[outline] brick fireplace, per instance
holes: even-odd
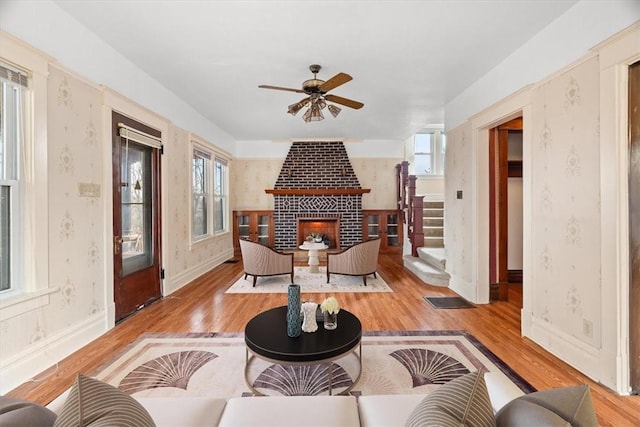
[[[273,189],[267,189],[266,192],[274,195],[274,224],[275,246],[276,250],[287,250],[299,246],[307,235],[312,232],[327,235],[331,248],[340,249],[362,241],[362,194],[371,191],[361,187],[358,179],[353,170],[343,143],[334,141],[324,142],[313,142],[294,142],[287,155]]]

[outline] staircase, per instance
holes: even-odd
[[[424,201],[423,218],[424,246],[432,248],[444,248],[444,201]]]
[[[403,258],[404,267],[408,269],[426,283],[435,286],[441,286],[448,287],[450,276],[445,270],[446,262],[444,248],[426,247],[417,248],[418,258],[407,254]]]

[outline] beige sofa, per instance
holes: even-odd
[[[234,397],[230,399],[198,397],[137,398],[136,402],[144,407],[157,427],[262,426],[296,427],[305,426],[354,426],[381,427],[411,425],[423,425],[422,421],[415,422],[415,409],[426,399],[424,394],[406,395],[330,396]],[[597,421],[588,386],[580,386],[546,391],[524,395],[520,389],[500,375],[488,372],[480,376],[470,373],[478,380],[484,379],[481,388],[489,410],[496,414],[497,426],[564,426],[569,425],[581,427],[596,426]],[[69,394],[68,391],[49,404],[47,408],[59,415],[63,410]],[[440,394],[446,400],[456,399],[458,392]],[[446,385],[438,388],[432,395],[443,389]],[[464,412],[473,412],[475,408],[468,409]],[[109,398],[107,406],[112,404]]]

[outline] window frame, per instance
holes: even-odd
[[[191,246],[197,245],[208,240],[229,232],[228,192],[229,178],[229,158],[204,141],[192,135],[190,139],[190,159],[191,164],[190,173],[189,186],[191,201],[189,205],[189,222]],[[207,214],[206,221],[207,225],[206,229],[206,233],[195,235],[194,210],[195,206],[194,199],[194,160],[196,153],[201,153],[204,157],[208,157],[207,177],[207,199],[206,206]],[[217,195],[216,167],[217,163],[222,165],[223,181],[220,187],[221,193]],[[219,228],[216,223],[217,215],[219,214],[216,202],[218,198],[222,198],[222,227]]]
[[[22,278],[24,266],[20,264],[21,259],[16,255],[22,253],[22,241],[24,222],[22,218],[22,199],[21,195],[22,189],[20,182],[24,174],[20,165],[21,152],[25,144],[25,137],[20,130],[24,129],[27,125],[29,120],[28,107],[25,102],[29,92],[29,88],[17,83],[0,80],[1,85],[9,85],[9,90],[13,91],[14,87],[20,88],[21,93],[11,97],[16,109],[8,112],[5,105],[2,121],[5,125],[5,132],[9,126],[7,122],[8,114],[12,115],[11,119],[14,123],[18,121],[25,121],[22,125],[15,126],[20,129],[12,129],[11,135],[20,134],[16,147],[4,146],[2,152],[2,157],[9,155],[9,166],[5,172],[4,176],[0,176],[0,187],[9,189],[6,195],[9,205],[7,211],[7,224],[8,232],[6,237],[8,241],[9,256],[8,267],[9,272],[8,277],[9,289],[0,289],[0,294],[4,299],[22,292]],[[0,65],[10,70],[14,70],[28,77],[28,72],[9,64],[4,61],[0,61]],[[9,97],[4,90],[0,92],[5,99]],[[0,102],[5,103],[3,98]],[[11,151],[6,148],[13,148]],[[5,224],[0,224],[4,228]]]
[[[417,132],[410,138],[411,148],[411,159],[410,164],[415,175],[420,178],[443,178],[445,170],[445,162],[446,136],[442,128],[429,128]],[[416,151],[416,144],[415,140],[417,135],[421,135],[424,134],[432,134],[431,153],[421,152]],[[420,155],[431,155],[431,160],[432,172],[428,173],[416,170],[416,157]]]
[[[19,230],[11,230],[20,234],[18,240],[21,261],[20,270],[20,284],[10,292],[1,292],[0,297],[0,322],[5,320],[32,311],[49,304],[50,294],[59,290],[49,283],[49,229],[47,179],[48,175],[47,106],[47,83],[49,63],[52,59],[5,33],[0,32],[0,44],[3,46],[1,60],[9,65],[26,71],[29,79],[27,92],[25,98],[26,120],[23,151],[24,163],[19,188],[19,207],[22,223]]]

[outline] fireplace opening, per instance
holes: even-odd
[[[328,245],[330,249],[340,249],[340,223],[339,218],[333,218],[315,217],[313,218],[298,218],[297,223],[297,241],[299,245],[303,243],[307,237],[313,233],[320,234]]]

